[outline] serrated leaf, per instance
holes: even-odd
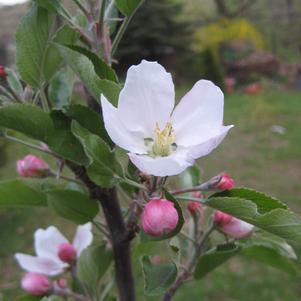
[[[131,16],[137,9],[140,6],[144,0],[116,0],[115,3],[118,8],[123,14],[127,16]]]
[[[83,148],[81,144],[71,132],[71,120],[62,112],[58,110],[50,112],[50,117],[52,118],[54,126],[54,130],[47,136],[46,142],[51,149],[56,153],[64,158],[72,161],[76,163],[87,164],[88,160],[86,156]]]
[[[288,208],[286,204],[284,204],[275,198],[274,198],[256,190],[248,188],[233,188],[235,189],[227,190],[214,194],[209,198],[222,197],[231,197],[245,199],[250,200],[254,203],[256,204],[259,213],[264,213],[268,212],[273,209],[281,208],[286,209]]]
[[[112,187],[118,183],[121,179],[123,175],[122,168],[107,144],[98,136],[93,134],[86,129],[82,127],[76,121],[72,121],[72,131],[82,144],[90,162],[87,169],[87,172],[92,180],[97,184],[103,187]]]
[[[175,280],[177,276],[177,268],[175,264],[171,262],[172,263],[160,264],[152,264],[148,256],[143,256],[141,260],[143,271],[145,284],[144,289],[146,295],[150,296],[161,295],[172,285]]]
[[[216,268],[227,261],[235,255],[239,253],[240,249],[240,247],[239,247],[233,243],[229,243],[229,244],[218,245],[218,246],[211,250],[210,250],[202,256],[200,258],[196,267],[194,274],[195,279],[199,279],[203,277]]]
[[[66,45],[69,44],[65,42],[64,44],[70,49],[82,54],[88,58],[89,58],[92,63],[93,63],[94,69],[96,73],[99,77],[101,79],[105,79],[118,83],[117,75],[116,74],[114,70],[109,66],[99,57],[94,53],[83,47],[82,47],[75,45]]]
[[[209,206],[227,213],[254,225],[264,230],[279,236],[285,239],[294,242],[301,243],[301,217],[287,209],[287,206],[276,199],[265,195],[265,194],[249,189],[243,188],[236,189],[233,189],[227,192],[215,194],[208,199],[205,203]]]
[[[44,58],[50,36],[51,28],[55,17],[47,10],[37,5],[33,4],[29,12],[21,21],[16,32],[16,63],[18,71],[24,81],[28,84],[36,88],[40,87],[45,78],[43,74]]]
[[[47,206],[47,199],[46,194],[41,191],[36,189],[25,180],[21,179],[15,179],[13,180],[0,181],[0,207],[23,206],[23,207],[32,206]]]
[[[61,56],[59,51],[54,43],[64,43],[71,44],[76,42],[79,38],[79,34],[75,30],[71,28],[67,25],[62,25],[64,26],[60,27],[51,39],[51,43],[48,43],[45,53],[43,61],[43,72],[45,79],[50,80],[54,75],[60,68],[64,62]],[[46,0],[41,0],[44,1]]]
[[[107,133],[106,129],[105,129],[103,120],[100,115],[93,111],[89,108],[85,106],[81,105],[71,105],[70,107],[66,107],[65,109],[66,115],[75,120],[83,127],[87,129],[93,134],[97,135],[103,139],[106,143],[112,147],[114,145],[111,140]]]
[[[91,291],[95,293],[99,281],[111,265],[113,259],[112,252],[107,248],[105,244],[95,246],[91,246],[84,250],[81,255],[78,261],[78,274],[79,280],[83,282],[89,289]]]
[[[68,67],[67,67],[63,69],[57,74],[54,77],[51,81],[48,88],[48,98],[51,104],[53,109],[60,109],[65,106],[69,105],[71,100],[75,76],[74,72]]]
[[[80,192],[73,190],[51,190],[47,194],[48,205],[59,215],[78,224],[83,224],[88,222],[92,220],[97,214],[99,210],[99,207],[96,201],[91,199],[86,195]]]
[[[23,91],[23,87],[18,77],[14,71],[15,70],[9,69],[11,68],[6,68],[7,75],[7,80],[10,87],[18,96],[22,95]]]
[[[34,0],[38,5],[48,10],[53,13],[56,13],[60,15],[68,20],[71,20],[71,16],[70,15],[63,6],[60,0]]]
[[[43,141],[47,139],[48,134],[53,131],[53,123],[49,115],[36,106],[19,104],[12,105],[0,108],[0,126],[15,130],[20,132],[33,138]]]
[[[248,258],[268,265],[286,272],[295,276],[297,275],[297,268],[296,263],[289,258],[279,253],[277,249],[275,249],[270,245],[258,243],[252,242],[254,243],[240,244],[242,247],[240,254]]]
[[[71,49],[67,46],[56,44],[56,46],[59,50],[66,64],[70,66],[83,82],[89,91],[97,101],[103,93],[113,104],[117,104],[118,100],[118,96],[121,89],[120,85],[112,81],[105,79],[100,79],[94,69],[94,65],[90,59],[84,55],[76,51]]]

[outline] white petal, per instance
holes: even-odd
[[[190,150],[189,155],[195,159],[208,155],[211,152],[221,143],[227,134],[228,132],[233,126],[229,126],[225,126],[221,127],[219,133],[218,133],[214,136],[213,136],[206,141],[197,145],[193,146],[190,147]]]
[[[50,259],[48,258],[35,257],[30,255],[19,253],[18,252],[15,256],[20,266],[25,270],[29,272],[33,272],[42,274],[50,276],[55,276],[62,273],[64,269],[67,265]]]
[[[188,167],[194,165],[194,160],[187,155],[187,151],[178,151],[173,154],[169,156],[165,157],[159,157],[153,158],[149,156],[145,155],[137,155],[129,152],[130,159],[135,166],[141,171],[147,174],[151,175],[164,177],[165,176],[170,176],[179,174],[183,171]]]
[[[170,120],[170,115],[173,109],[175,96],[174,87],[171,75],[159,64],[156,62],[150,62],[143,60],[140,64],[130,67],[127,73],[125,85],[120,94],[119,99],[118,109],[123,122],[127,128],[133,131],[139,131],[144,133],[145,138],[152,137],[155,127],[157,121],[159,124],[160,128],[164,128],[165,124]]]
[[[129,151],[142,154],[142,153],[146,153],[146,149],[144,143],[144,137],[142,133],[135,132],[131,132],[127,130],[125,126],[122,122],[119,115],[119,111],[101,94],[101,101],[105,126],[108,133],[113,142],[119,146]]]
[[[42,229],[38,229],[35,233],[34,235],[35,243],[35,250],[38,257],[47,258],[51,259],[55,261],[61,261],[58,257],[58,252],[59,246],[60,244],[68,242],[68,241],[60,232],[56,227],[52,226],[51,226],[46,229],[47,230]]]
[[[92,224],[90,223],[86,223],[88,224],[81,225],[77,227],[77,228],[73,242],[73,245],[74,247],[77,251],[77,256],[79,257],[82,251],[86,248],[92,243],[93,239],[92,228]]]
[[[172,115],[172,122],[175,133],[175,140],[178,145],[187,146],[199,144],[206,141],[211,137],[217,134],[223,122],[223,115],[224,99],[222,91],[210,81],[204,80],[199,80],[193,87],[182,99],[175,109]]]

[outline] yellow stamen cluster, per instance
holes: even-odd
[[[170,122],[167,122],[163,130],[161,130],[159,125],[160,124],[156,123],[156,127],[154,133],[154,138],[151,150],[152,155],[155,156],[167,156],[171,154],[171,152],[175,150],[176,146],[174,142],[175,138],[174,137],[174,131]]]

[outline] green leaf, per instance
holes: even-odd
[[[11,68],[6,68],[6,71],[8,75],[7,79],[8,83],[11,88],[17,95],[21,96],[23,92],[23,87],[18,77],[14,71],[15,70],[9,69]]]
[[[301,243],[301,217],[287,209],[287,206],[274,198],[269,197],[262,193],[256,192],[256,191],[244,188],[238,188],[219,194],[215,194],[208,199],[205,203],[209,206],[227,213],[254,225],[266,231],[279,236],[289,241]]]
[[[16,179],[12,180],[0,181],[0,207],[22,206],[47,206],[47,201],[46,194],[32,187],[26,180],[20,179]]]
[[[87,129],[93,134],[97,135],[100,137],[107,143],[112,147],[114,145],[108,135],[106,129],[105,129],[103,120],[100,115],[95,112],[89,108],[85,106],[81,105],[72,105],[72,106],[65,108],[66,115],[75,120],[83,127]]]
[[[112,81],[105,79],[100,79],[95,71],[94,66],[91,60],[80,52],[71,49],[67,46],[56,44],[56,46],[60,52],[66,64],[70,66],[83,82],[89,91],[97,101],[103,93],[112,103],[116,105],[118,101],[118,96],[121,89],[120,85]]]
[[[54,43],[65,43],[69,44],[74,43],[79,39],[79,34],[73,29],[66,25],[61,26],[52,38],[51,41],[48,45],[45,53],[43,62],[44,62],[43,68],[43,72],[45,79],[50,80],[53,76],[60,68],[64,62],[61,55],[59,51]],[[41,0],[44,1],[46,0]]]
[[[103,187],[112,187],[118,183],[122,178],[122,169],[119,163],[115,158],[114,152],[112,152],[108,146],[100,137],[95,135],[91,133],[86,129],[80,126],[78,122],[74,121],[72,123],[72,131],[76,137],[80,140],[90,161],[87,171],[92,180],[97,184]]]
[[[271,246],[266,244],[254,243],[248,243],[244,244],[241,244],[243,248],[241,250],[240,254],[248,258],[268,265],[288,273],[296,276],[298,271],[297,269],[296,262],[295,262],[289,258],[284,256]]]
[[[99,210],[99,207],[96,201],[91,199],[86,195],[80,192],[72,190],[52,190],[47,193],[47,197],[49,206],[59,215],[78,224],[83,224],[88,222],[92,220],[97,214]]]
[[[44,80],[43,70],[44,63],[44,59],[50,34],[50,31],[55,17],[45,9],[34,4],[33,4],[29,12],[21,21],[16,32],[16,62],[17,68],[23,80],[28,84],[36,88],[38,88]]]
[[[98,285],[97,285],[99,281],[111,265],[113,257],[111,251],[107,248],[105,244],[95,246],[91,246],[84,250],[80,256],[78,263],[78,274],[79,280],[85,284],[92,292],[96,292],[95,291]]]
[[[129,16],[133,14],[134,14],[138,7],[142,4],[143,0],[116,0],[115,3],[118,8],[124,15]]]
[[[94,53],[85,48],[79,46],[73,45],[68,45],[67,47],[77,52],[82,54],[88,58],[93,63],[95,72],[101,79],[105,79],[118,83],[118,79],[116,74],[114,70],[109,66],[99,57]],[[66,41],[64,44],[67,45]]]
[[[70,15],[62,5],[60,0],[34,0],[38,5],[48,10],[53,13],[56,13],[68,20],[71,20],[72,17]]]
[[[160,295],[164,293],[171,285],[175,280],[177,276],[177,268],[174,263],[158,264],[156,265],[152,264],[148,256],[142,256],[141,262],[143,270],[145,285],[144,289],[146,295],[151,296]]]
[[[201,173],[199,167],[196,165],[193,166],[188,168],[185,171],[179,175],[179,178],[181,183],[181,187],[191,187],[200,185],[201,179]]]
[[[52,105],[52,108],[56,109],[60,109],[64,106],[65,106],[69,105],[71,100],[75,75],[73,71],[68,67],[63,69],[57,74],[54,77],[51,81],[48,88],[48,97]]]
[[[12,105],[0,108],[0,126],[1,126],[18,131],[31,137],[42,141],[46,140],[49,133],[53,132],[53,123],[49,115],[36,106],[19,104]]]
[[[219,266],[227,261],[235,255],[240,252],[240,247],[239,247],[233,243],[229,243],[229,244],[218,245],[217,247],[211,250],[206,253],[200,258],[195,270],[194,275],[195,279],[199,279],[203,277],[210,272]]]
[[[54,125],[54,129],[47,138],[46,142],[51,149],[56,153],[64,158],[72,161],[76,163],[87,164],[88,160],[86,156],[83,148],[81,144],[71,132],[71,121],[62,111],[55,110],[50,113]]]
[[[270,211],[271,210],[279,208],[287,209],[288,207],[277,199],[267,195],[261,192],[259,192],[253,189],[247,188],[233,188],[235,189],[228,190],[214,194],[214,195],[210,196],[210,198],[221,197],[231,197],[245,199],[250,200],[254,203],[256,204],[259,213],[265,213]]]

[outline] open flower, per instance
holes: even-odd
[[[71,246],[68,241],[59,231],[56,227],[52,226],[48,227],[46,230],[42,229],[37,230],[34,235],[34,245],[37,256],[33,256],[21,253],[17,253],[15,256],[20,266],[25,270],[29,272],[38,273],[43,275],[54,276],[61,274],[69,265],[71,261],[67,255],[71,253],[74,260],[74,253],[70,252],[70,248],[76,253],[76,257],[79,257],[82,251],[91,244],[93,239],[91,222],[84,225],[78,226]]]
[[[169,176],[179,174],[188,167],[194,164],[194,160],[210,153],[224,138],[232,126],[223,126],[223,92],[211,82],[206,80],[200,80],[193,87],[182,99],[180,103],[174,108],[175,102],[175,94],[173,82],[171,76],[160,64],[143,60],[140,64],[129,68],[125,84],[119,96],[118,108],[116,108],[102,95],[101,100],[105,125],[108,134],[115,143],[129,152],[129,156],[134,165],[141,171],[156,176]]]

